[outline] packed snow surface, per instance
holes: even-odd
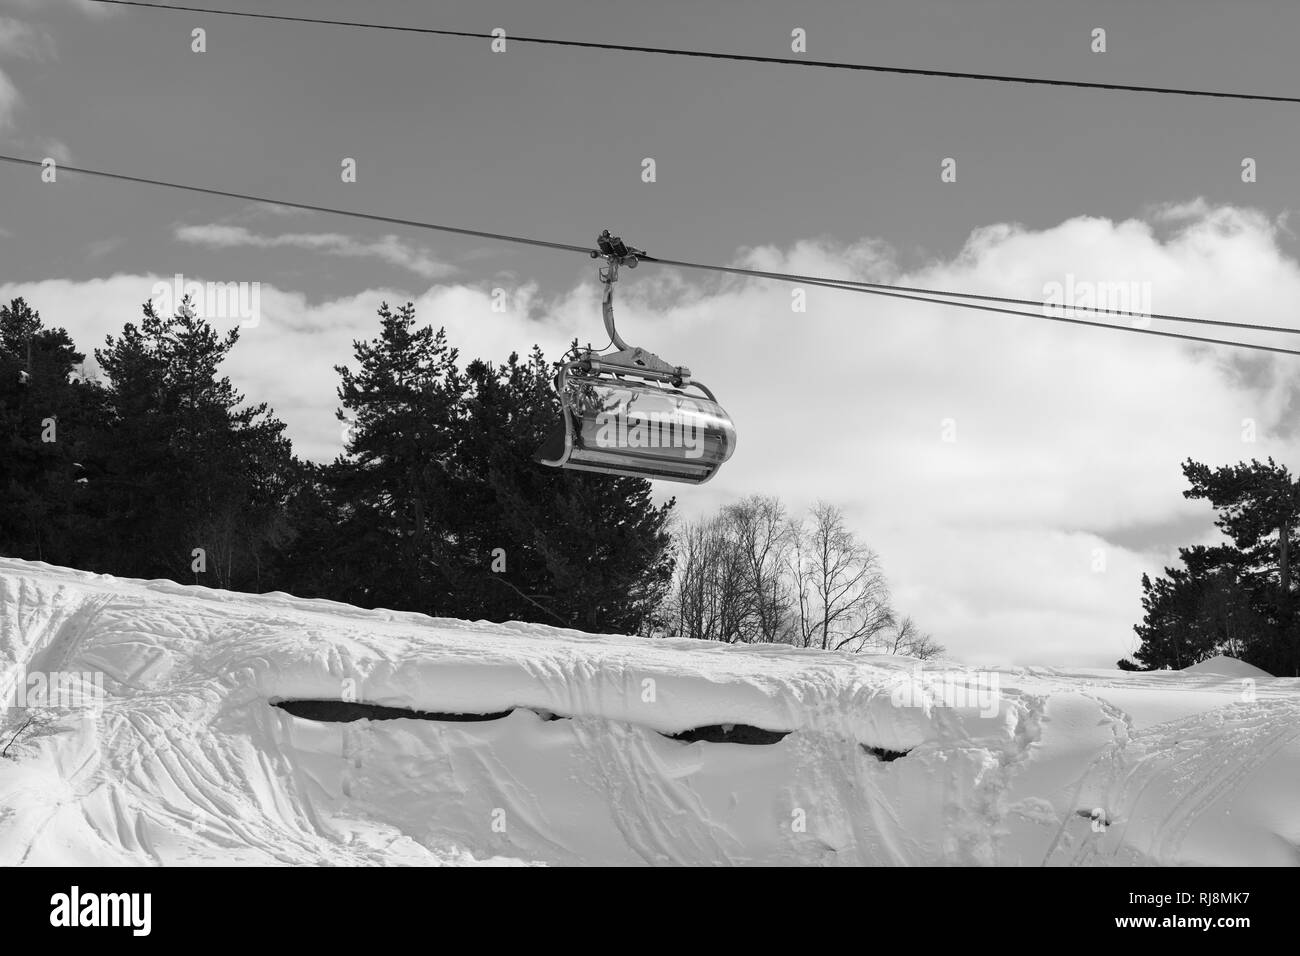
[[[1272,676],[1262,669],[1238,659],[1219,655],[1182,669],[1182,673],[1213,675],[1240,678],[1268,678]]]
[[[9,688],[0,726],[0,865],[549,863],[554,864],[1298,864],[1300,854],[1300,681],[1214,670],[1150,673],[1040,667],[985,670],[797,649],[592,635],[529,624],[471,623],[271,595],[254,596],[161,582],[132,581],[0,558],[0,689]],[[510,714],[484,721],[395,719],[327,722],[294,717],[274,704],[292,700],[355,702],[441,714]],[[786,733],[777,743],[754,745],[670,739],[670,735],[718,724]],[[61,687],[64,696],[39,697],[40,686]]]

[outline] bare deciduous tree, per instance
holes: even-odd
[[[904,617],[894,630],[881,633],[876,642],[877,647],[882,653],[912,657],[922,661],[933,659],[943,654],[946,649],[929,635],[921,632],[912,617]]]
[[[799,607],[799,637],[802,646],[813,646],[828,650],[861,650],[896,623],[890,602],[888,588],[876,554],[845,526],[842,512],[832,505],[819,501],[812,510],[812,527],[794,526],[797,544],[793,549],[794,559],[791,565]]]
[[[725,509],[728,527],[743,575],[742,601],[746,612],[741,622],[746,642],[787,643],[792,599],[785,569],[793,535],[783,504],[774,497],[753,496]]]
[[[929,659],[944,650],[927,635],[922,635],[909,617],[899,621],[892,609],[889,592],[877,555],[848,528],[840,509],[820,501],[805,519],[790,520],[782,503],[774,497],[753,496],[726,507],[713,517],[680,525],[676,531],[677,557],[674,585],[663,617],[673,633],[690,638],[721,641],[781,643],[832,650],[873,651]]]
[[[675,620],[679,635],[696,639],[735,642],[742,639],[742,621],[746,614],[743,598],[744,576],[739,554],[728,532],[726,514],[682,525],[677,536],[676,581],[672,596],[671,619]]]

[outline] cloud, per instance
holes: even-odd
[[[179,241],[216,248],[296,248],[352,258],[375,258],[394,266],[408,270],[426,279],[439,279],[455,274],[456,267],[434,260],[427,251],[411,246],[395,235],[387,235],[377,240],[365,241],[352,236],[338,233],[293,233],[270,236],[258,235],[243,226],[213,224],[177,227],[174,234]]]
[[[843,505],[855,529],[879,552],[901,611],[914,616],[961,660],[1106,666],[1135,648],[1131,627],[1140,619],[1140,574],[1158,571],[1174,557],[1165,528],[1203,528],[1194,538],[1213,539],[1209,509],[1182,497],[1181,460],[1228,463],[1253,457],[1295,461],[1300,444],[1288,425],[1299,397],[1292,358],[1239,353],[1135,334],[980,313],[809,287],[806,312],[793,312],[790,285],[674,273],[646,264],[619,284],[618,326],[626,340],[693,369],[737,421],[736,455],[713,482],[695,489],[661,486],[691,516],[753,492],[777,494],[798,510],[820,497]],[[1040,231],[1005,224],[976,231],[960,255],[907,273],[878,241],[843,247],[818,242],[745,250],[737,261],[809,275],[836,275],[1033,298],[1051,281],[1150,282],[1154,310],[1289,326],[1300,287],[1300,266],[1281,252],[1267,219],[1247,210],[1208,207],[1168,229],[1143,220],[1074,219]],[[328,460],[341,449],[333,365],[351,361],[352,340],[374,336],[378,303],[405,299],[389,288],[313,304],[301,293],[263,287],[261,324],[245,331],[231,361],[231,376],[250,398],[272,402],[302,454]],[[603,343],[597,287],[589,282],[550,298],[530,284],[507,284],[506,310],[497,312],[487,284],[434,285],[416,300],[420,321],[444,327],[463,356],[501,360],[538,342],[556,359],[572,337]],[[83,349],[138,315],[156,276],[116,276],[83,284],[60,280],[0,287],[0,300],[23,294],[54,324],[66,325]],[[1253,335],[1253,340],[1296,345],[1283,336]]]
[[[56,53],[52,37],[43,29],[26,22],[9,17],[0,16],[0,57],[25,58],[39,60],[52,59]]]
[[[40,138],[39,143],[43,157],[53,158],[60,165],[65,166],[75,164],[70,148],[60,140],[49,138]]]
[[[21,104],[21,97],[17,89],[4,71],[0,69],[0,131],[12,127],[14,116]]]
[[[0,62],[9,59],[45,60],[54,58],[55,50],[52,38],[44,29],[11,17],[0,16]],[[22,104],[22,97],[11,79],[4,71],[0,69],[0,130],[10,129],[14,124],[14,118]]]
[[[68,146],[59,140],[43,136],[31,136],[15,133],[6,137],[5,141],[10,151],[31,159],[53,158],[60,166],[74,165],[74,159]],[[74,182],[74,178],[68,178],[67,182],[70,188]]]
[[[1164,222],[1181,222],[1194,221],[1204,217],[1210,212],[1211,207],[1207,200],[1202,197],[1198,197],[1189,201],[1159,204],[1154,208],[1152,217],[1155,221]]]
[[[309,211],[289,206],[266,202],[250,204],[234,216],[254,221],[267,218],[282,218],[308,215]]]
[[[8,0],[9,4],[18,8],[30,11],[40,10],[47,13],[52,6],[65,6],[70,7],[95,18],[103,18],[115,15],[124,11],[109,4],[99,3],[94,0],[62,0],[61,4],[59,0]]]
[[[120,236],[115,237],[109,237],[87,243],[87,253],[91,259],[96,259],[101,258],[118,248],[125,243],[125,238]]]

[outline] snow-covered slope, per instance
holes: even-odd
[[[1241,660],[1221,655],[1219,655],[1182,669],[1183,673],[1240,678],[1268,678],[1272,676],[1262,669]]]
[[[390,863],[1153,864],[1300,863],[1300,682],[1263,677],[1251,683],[1220,674],[1018,669],[982,672],[811,651],[595,636],[534,625],[469,623],[273,595],[251,596],[158,582],[128,581],[0,558],[0,687],[39,674],[76,673],[103,680],[104,704],[22,732],[0,765],[0,864]],[[357,701],[445,714],[511,712],[481,723],[406,719],[336,723],[302,719],[272,705],[283,700]],[[681,741],[665,735],[731,723],[789,734],[768,745]],[[3,747],[33,711],[12,707],[0,716]]]

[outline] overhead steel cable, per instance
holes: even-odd
[[[564,47],[657,54],[670,56],[812,67],[826,69],[1035,85],[1270,102],[1300,103],[1300,96],[1287,96],[1085,81],[921,68],[912,68],[803,58],[717,52],[676,48],[540,37],[507,35],[508,42]],[[98,3],[117,6],[167,10],[259,20],[322,25],[416,34],[492,40],[494,36],[490,33],[324,18],[158,3],[145,0],[92,0]]]
[[[1300,328],[1233,322],[1159,313],[1142,313],[1097,307],[1053,305],[1034,300],[954,291],[783,273],[774,273],[744,268],[689,262],[646,255],[641,257],[646,261],[683,268],[702,269],[728,274],[820,285],[833,284],[835,288],[888,292],[892,294],[907,293],[1042,307],[1128,317],[1197,324],[1283,334],[1300,334]],[[162,187],[270,205],[336,215],[388,224],[588,254],[590,247],[426,222],[319,205],[273,199],[242,193],[60,164],[59,170],[108,179]],[[0,154],[0,161],[41,168],[40,161]]]
[[[1100,307],[1065,304],[1056,305],[1045,301],[938,289],[783,273],[778,274],[739,267],[719,266],[668,259],[646,255],[639,258],[660,264],[684,268],[703,269],[737,275],[764,278],[781,278],[788,281],[802,281],[811,284],[834,283],[836,287],[857,289],[861,291],[884,290],[892,294],[913,293],[920,295],[1033,306],[1038,308],[1099,314],[1240,329],[1246,331],[1254,331],[1287,334],[1300,334],[1300,328],[1209,319],[1162,313],[1148,313]]]
[[[1010,309],[964,301],[885,291],[875,288],[864,288],[834,280],[813,279],[778,273],[747,272],[753,277],[805,284],[840,290],[1006,315],[1024,317],[1118,331],[1123,331],[1194,342],[1227,346],[1288,355],[1300,355],[1300,350],[1144,328],[1135,326],[1118,325],[1086,319]],[[701,264],[670,263],[676,265],[729,273],[727,268]],[[663,260],[657,260],[662,264],[671,264]]]
[[[898,291],[886,291],[896,287],[861,284],[854,281],[757,270],[661,258],[639,253],[637,258],[662,265],[832,288],[866,294],[1101,328],[1282,354],[1300,355],[1300,351],[1253,343],[1186,335],[1178,333],[1000,308],[949,298],[935,298]],[[184,184],[148,177],[136,176],[62,164],[58,170],[106,179],[160,187],[268,205],[342,216],[394,225],[591,255],[600,255],[589,246],[548,241],[513,235],[380,215],[326,206],[274,199],[245,193]],[[0,161],[39,169],[45,167],[42,161],[0,154]],[[1252,330],[1274,330],[1267,326],[1248,326]],[[1280,329],[1292,333],[1300,330]],[[963,294],[948,292],[952,297]]]
[[[272,199],[243,193],[177,183],[156,179],[60,164],[56,169],[61,172],[72,172],[94,177],[163,187],[178,190],[241,200],[250,202],[343,216],[389,224],[514,243],[524,244],[586,254],[590,251],[590,246],[581,246],[432,223],[304,203]],[[0,161],[39,168],[44,167],[41,161],[0,154]]]

